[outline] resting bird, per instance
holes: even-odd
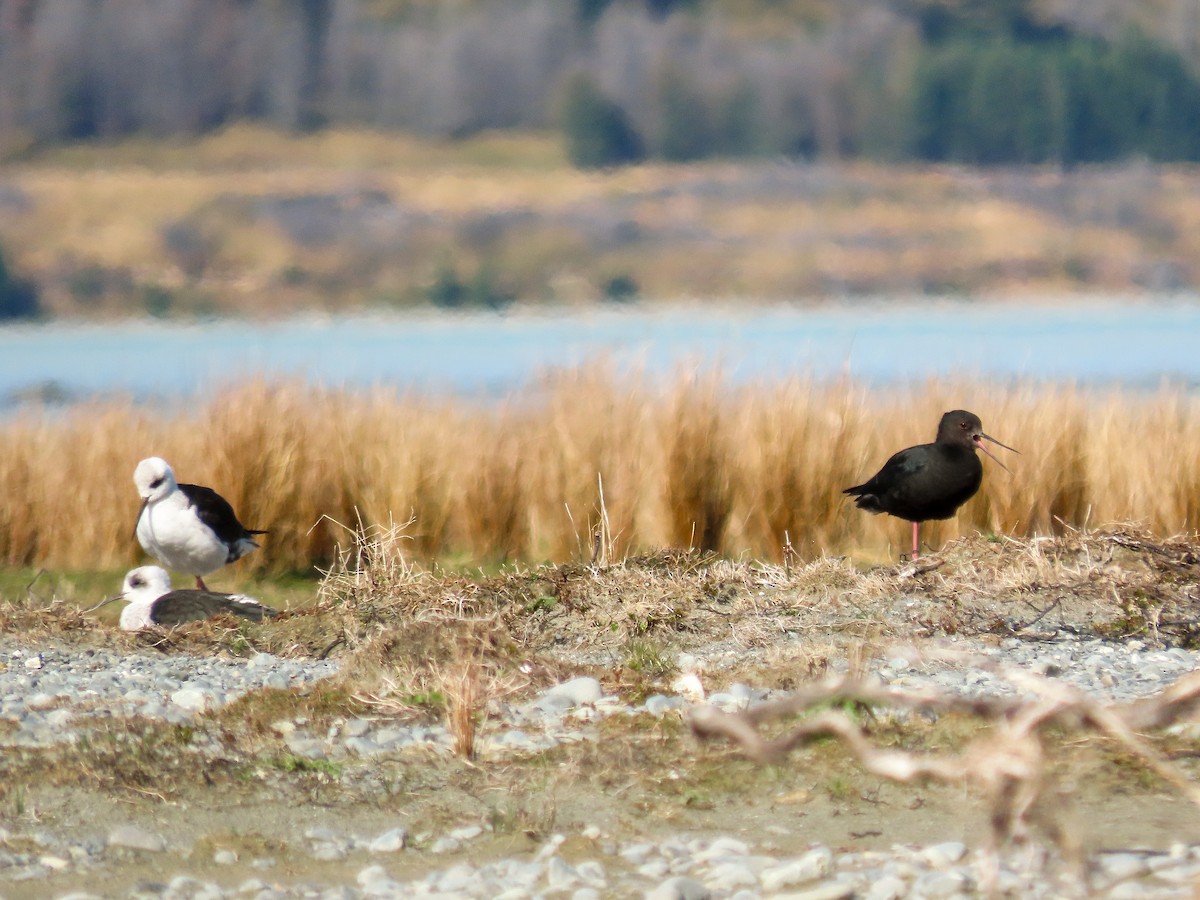
[[[953,410],[942,415],[935,441],[901,450],[888,459],[880,471],[867,482],[843,491],[856,497],[856,506],[873,513],[886,513],[913,522],[913,559],[919,555],[919,523],[933,519],[948,519],[979,490],[984,469],[975,451],[979,448],[1007,471],[1007,467],[988,450],[983,441],[989,441],[1013,452],[1019,452],[984,433],[980,419],[973,413],[963,410]]]
[[[150,457],[139,462],[132,477],[142,502],[135,527],[135,534],[142,548],[169,568],[194,576],[199,590],[207,590],[202,577],[242,557],[259,546],[252,538],[268,532],[249,529],[241,524],[228,501],[208,487],[177,482],[170,466],[162,458]]]
[[[172,590],[168,573],[158,566],[143,566],[132,570],[125,577],[121,593],[87,610],[91,612],[117,600],[126,600],[128,604],[121,612],[119,625],[125,631],[138,631],[154,625],[171,626],[204,619],[224,613],[255,621],[276,616],[276,611],[247,596],[211,592],[206,590]]]

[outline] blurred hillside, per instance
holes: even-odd
[[[487,129],[540,129],[569,124],[568,151],[578,164],[603,164],[647,157],[671,160],[768,154],[804,158],[941,159],[975,163],[1107,161],[1135,154],[1157,159],[1200,159],[1200,5],[1191,0],[272,0],[1,0],[0,5],[0,141],[10,152],[37,143],[142,134],[199,134],[246,118],[286,130],[341,126],[398,129],[429,136],[459,137]]]
[[[936,294],[1176,291],[1200,284],[1200,177],[1190,163],[1200,159],[1200,3],[1190,0],[0,0],[0,318],[141,312],[158,315],[431,305],[441,307],[678,297],[800,297],[900,293]]]
[[[32,282],[45,312],[61,316],[279,314],[299,309],[500,307],[509,304],[617,302],[671,298],[843,298],[867,295],[1044,295],[1181,291],[1200,283],[1200,169],[1141,161],[1063,169],[1050,167],[986,168],[857,162],[705,161],[683,165],[652,162],[600,171],[574,169],[552,136],[491,132],[461,140],[427,140],[386,133],[326,129],[297,137],[243,124],[187,142],[139,139],[47,149],[0,170],[0,244],[7,252],[10,305],[27,303]]]

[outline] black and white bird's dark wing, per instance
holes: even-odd
[[[150,620],[156,625],[171,626],[205,619],[222,614],[230,614],[253,621],[258,621],[276,616],[277,611],[247,597],[207,591],[187,589],[168,592],[154,601],[151,607]]]
[[[249,540],[254,535],[267,533],[266,531],[249,529],[241,523],[229,502],[214,490],[204,486],[187,483],[180,483],[177,488],[184,494],[199,520],[214,532],[221,541],[229,545],[233,545],[242,540]]]

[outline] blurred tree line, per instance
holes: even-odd
[[[612,165],[649,157],[672,160],[777,154],[803,158],[927,159],[986,164],[1111,160],[1135,154],[1155,159],[1200,159],[1200,3],[1191,0],[273,0],[0,0],[0,145],[12,146],[137,134],[198,134],[237,119],[253,119],[291,130],[353,124],[456,137],[491,128],[561,128],[572,160],[580,166]]]

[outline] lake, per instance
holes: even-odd
[[[896,383],[953,373],[997,379],[1068,380],[1139,387],[1155,386],[1165,380],[1191,386],[1200,383],[1200,297],[1184,296],[1153,300],[1044,303],[921,302],[861,302],[811,307],[794,305],[684,305],[492,314],[434,314],[301,317],[278,321],[220,320],[196,325],[141,321],[107,324],[50,324],[0,327],[0,396],[9,400],[25,393],[55,393],[73,397],[120,392],[144,399],[203,394],[245,376],[298,377],[329,386],[393,385],[403,389],[493,395],[509,391],[547,368],[576,366],[598,358],[665,373],[684,365],[720,366],[733,381],[805,375],[821,378],[847,375],[867,383]]]

